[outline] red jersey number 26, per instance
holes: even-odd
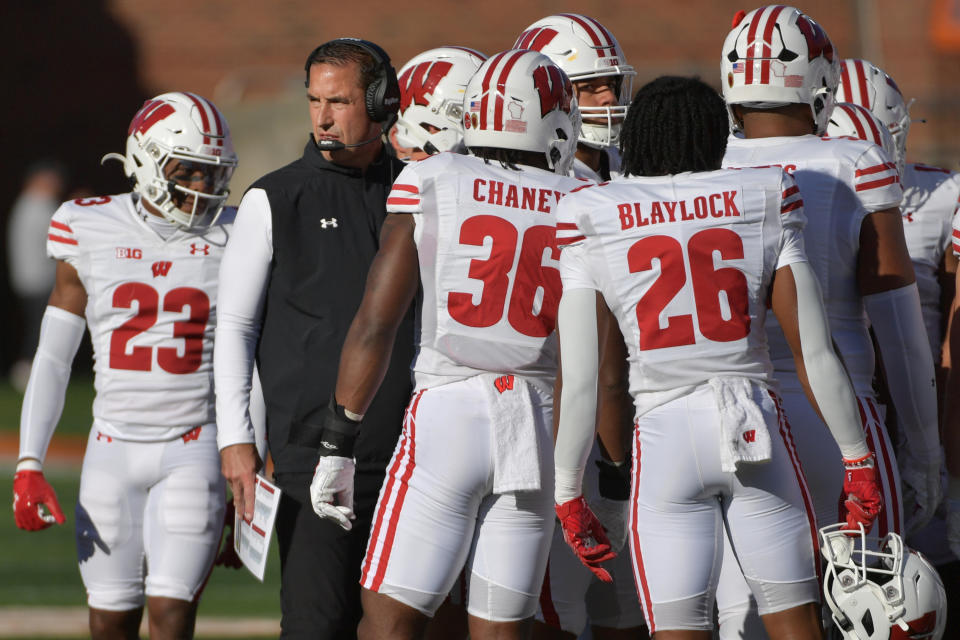
[[[694,321],[705,339],[715,342],[731,342],[747,337],[750,329],[749,300],[746,277],[739,269],[732,267],[715,268],[714,255],[718,253],[721,260],[744,259],[743,241],[737,233],[729,229],[712,228],[697,232],[687,241],[686,252],[678,239],[666,235],[644,237],[632,245],[628,253],[628,263],[631,274],[653,269],[653,259],[659,260],[660,274],[640,299],[636,307],[636,314],[640,332],[640,350],[648,350],[695,344]],[[687,285],[685,259],[689,262],[690,283],[693,289],[696,313],[671,316],[666,319],[666,327],[661,327],[660,319],[666,307]]]

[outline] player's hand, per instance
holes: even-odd
[[[329,455],[320,457],[310,488],[310,497],[313,508],[319,517],[333,520],[348,532],[352,527],[352,521],[356,517],[353,511],[354,473],[355,468],[353,458]]]
[[[942,498],[941,457],[937,455],[933,460],[921,461],[906,451],[898,459],[900,471],[906,526],[906,535],[910,536],[920,530],[933,518]]]
[[[556,513],[561,525],[565,540],[577,556],[579,560],[601,580],[605,582],[612,582],[612,576],[599,564],[613,558],[617,555],[611,550],[611,546],[600,522],[590,509],[582,495],[559,505],[555,505]]]
[[[66,520],[53,489],[44,477],[42,471],[30,470],[22,470],[15,473],[13,488],[13,507],[16,526],[21,529],[29,531],[36,531],[45,529],[54,524],[63,524]]]
[[[233,530],[236,511],[233,502],[228,502],[225,509],[223,533],[220,550],[215,560],[215,565],[234,569],[238,569],[242,567],[243,563],[235,550]]]
[[[861,524],[868,532],[883,507],[882,497],[876,476],[874,457],[872,453],[864,457],[854,460],[844,459],[844,479],[843,490],[845,495],[846,521],[846,529],[858,531]]]
[[[222,474],[229,484],[233,497],[233,506],[241,513],[246,522],[252,521],[255,503],[255,476],[262,464],[256,449],[256,445],[252,443],[242,443],[225,447],[220,451]]]

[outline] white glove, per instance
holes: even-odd
[[[898,459],[901,480],[905,520],[905,532],[908,537],[918,532],[932,519],[942,498],[942,480],[941,476],[942,460],[940,456],[928,461],[920,461],[907,451],[903,451]]]
[[[318,462],[310,488],[311,503],[315,512],[319,517],[333,520],[348,532],[352,527],[351,521],[356,518],[353,509],[354,477],[355,464],[353,459],[340,456],[322,456]]]
[[[611,550],[618,554],[626,542],[629,530],[628,521],[630,500],[615,500],[598,496],[590,501],[590,507],[605,529],[610,542]]]

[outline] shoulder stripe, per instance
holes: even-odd
[[[51,220],[50,225],[53,228],[61,231],[65,231],[69,233],[74,233],[72,229],[67,225],[59,222],[55,220]]]
[[[419,190],[417,186],[406,184],[396,183],[392,185],[392,190],[404,191],[415,194],[419,194]]]
[[[420,204],[420,198],[410,198],[392,197],[388,197],[386,203],[387,205],[404,206],[416,206]]]
[[[858,184],[856,186],[856,192],[882,187],[891,184],[899,182],[899,177],[895,175],[870,182]]]
[[[78,245],[77,240],[56,235],[52,234],[48,234],[48,239],[51,241],[72,245]]]
[[[799,192],[799,188],[796,184],[787,189],[782,192],[782,199],[786,200],[790,197]]]
[[[866,168],[867,169],[858,169],[855,174],[856,177],[860,177],[865,175],[869,175],[882,172],[886,170],[892,169],[896,169],[896,164],[891,162]]]
[[[797,200],[790,203],[784,204],[781,208],[781,214],[787,213],[791,211],[795,210],[803,206],[803,200]]]
[[[579,227],[574,223],[562,222],[557,222],[557,231],[564,230],[575,230]]]

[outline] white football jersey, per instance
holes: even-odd
[[[563,269],[564,288],[588,288],[600,291],[617,319],[629,350],[630,388],[640,416],[655,407],[686,394],[715,377],[734,375],[772,384],[772,371],[764,328],[768,293],[774,272],[780,267],[805,260],[803,249],[804,204],[794,180],[778,168],[679,174],[675,176],[623,178],[570,193],[559,206],[557,243],[567,251],[579,252],[579,258]]]
[[[225,208],[216,225],[203,233],[189,232],[178,228],[165,240],[146,223],[131,194],[73,200],[62,204],[51,220],[47,246],[48,255],[74,266],[87,293],[85,314],[94,350],[95,396],[93,411],[98,429],[108,435],[126,440],[153,441],[174,438],[199,425],[215,421],[212,367],[219,262],[236,212],[235,208]]]
[[[418,319],[417,352],[413,365],[416,388],[430,387],[487,372],[524,375],[551,385],[556,371],[557,348],[554,330],[561,291],[559,252],[555,240],[555,206],[564,194],[585,181],[525,166],[520,172],[473,156],[442,153],[406,166],[395,182],[387,201],[387,212],[414,214],[423,298]]]
[[[724,167],[779,166],[793,176],[800,188],[808,221],[804,231],[806,253],[819,281],[832,335],[858,394],[872,394],[874,355],[863,303],[857,285],[857,260],[862,222],[869,213],[893,208],[900,204],[902,193],[896,166],[880,147],[865,141],[846,138],[823,138],[808,134],[803,136],[744,139],[729,138]],[[797,385],[793,356],[775,319],[771,313],[767,319],[770,354],[776,370],[794,374],[781,378],[784,384]]]
[[[908,163],[905,167],[904,174],[901,178],[904,192],[901,208],[905,238],[916,276],[924,321],[935,362],[939,362],[941,337],[940,287],[938,273],[944,254],[951,246],[952,221],[960,198],[960,174],[948,170],[921,164]]]

